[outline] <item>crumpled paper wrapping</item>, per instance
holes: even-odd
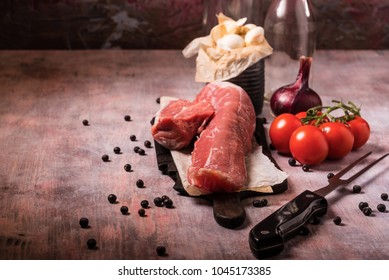
[[[221,14],[217,15],[219,24],[213,28],[208,36],[200,37],[195,39],[186,46],[182,52],[185,58],[189,58],[197,54],[196,63],[196,68],[195,81],[202,82],[224,81],[235,77],[241,74],[245,70],[260,60],[271,54],[273,50],[264,37],[264,36],[258,41],[251,44],[245,44],[245,46],[228,50],[220,47],[217,41],[224,36],[228,34],[237,34],[243,37],[247,34],[248,30],[253,27],[253,23],[244,25],[246,18],[240,19],[236,21]]]
[[[267,156],[262,153],[262,148],[253,139],[253,150],[246,157],[246,164],[248,179],[246,186],[242,186],[237,192],[250,190],[251,191],[263,193],[273,193],[272,186],[282,183],[288,176],[286,173],[276,168]],[[191,150],[188,148],[178,151],[171,151],[171,154],[174,161],[183,186],[186,192],[191,196],[198,196],[207,194],[195,186],[189,184],[186,174],[188,169],[191,164]],[[168,105],[169,101],[177,99],[176,98],[164,96],[160,98],[160,103],[161,109]],[[158,113],[157,113],[155,122],[158,118]]]

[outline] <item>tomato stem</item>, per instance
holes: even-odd
[[[337,100],[332,100],[333,106],[316,106],[311,108],[306,111],[306,117],[302,118],[301,121],[304,124],[312,124],[318,126],[325,122],[338,122],[345,123],[353,119],[357,116],[361,116],[360,112],[361,108],[356,106],[353,102],[349,101],[346,105],[344,102]],[[333,116],[333,112],[339,110],[343,110],[343,115],[339,116]]]

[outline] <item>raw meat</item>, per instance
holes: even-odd
[[[237,190],[244,186],[247,180],[247,173],[245,163],[245,155],[252,149],[252,139],[255,127],[255,121],[256,115],[251,100],[245,91],[241,88],[229,82],[214,82],[207,85],[197,96],[195,102],[209,101],[216,112],[194,145],[194,149],[192,153],[192,164],[189,168],[187,175],[189,183],[201,189],[202,191],[211,193],[216,192],[232,192]]]
[[[173,100],[164,108],[159,112],[155,122],[151,129],[151,132],[155,140],[165,147],[172,150],[179,150],[189,145],[192,141],[194,137],[202,131],[205,125],[214,113],[214,109],[208,101],[202,100],[193,102],[186,100]]]

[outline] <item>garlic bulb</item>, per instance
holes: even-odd
[[[239,48],[243,48],[245,46],[245,42],[243,38],[240,36],[236,34],[226,34],[225,36],[217,40],[217,46],[222,49],[226,50],[230,50]]]
[[[253,45],[257,45],[261,44],[264,40],[264,30],[262,27],[258,26],[257,26],[249,30],[245,36],[245,42],[247,46]]]

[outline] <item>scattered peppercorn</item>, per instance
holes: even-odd
[[[138,154],[141,155],[145,155],[145,150],[144,150],[140,148],[138,151]]]
[[[360,193],[362,188],[361,187],[360,185],[354,185],[353,188],[353,192],[356,193]]]
[[[296,164],[296,160],[293,158],[289,158],[288,162],[290,166],[295,166]]]
[[[120,154],[121,152],[121,151],[120,147],[114,147],[113,151],[114,151],[115,154]]]
[[[149,201],[147,200],[142,200],[140,204],[142,208],[148,208],[149,205]]]
[[[89,224],[89,222],[88,218],[82,217],[81,219],[80,217],[79,223],[82,229],[83,228],[87,228]]]
[[[140,147],[139,146],[135,146],[134,148],[134,152],[137,153],[139,152]]]
[[[173,208],[173,201],[169,198],[168,198],[163,201],[163,205],[167,208]]]
[[[145,209],[141,208],[138,210],[138,212],[139,216],[144,217],[146,212],[145,213]]]
[[[153,125],[154,125],[155,121],[155,117],[154,117],[150,120],[150,124]]]
[[[254,207],[261,207],[261,205],[262,205],[260,200],[256,199],[255,201],[254,199],[252,203]]]
[[[372,209],[368,206],[366,207],[364,207],[363,210],[362,210],[365,216],[370,216],[372,213]]]
[[[106,154],[105,153],[102,157],[102,159],[104,162],[108,162],[109,160],[109,156]]]
[[[163,205],[163,199],[161,197],[158,197],[154,198],[154,204],[158,207],[164,206]]]
[[[302,168],[304,172],[308,172],[310,168],[310,166],[306,164],[305,163],[302,167]]]
[[[160,104],[160,97],[156,98],[156,103],[159,104]]]
[[[378,204],[377,206],[377,210],[380,212],[385,212],[386,210],[386,206],[383,204]]]
[[[333,220],[333,221],[336,225],[340,225],[342,221],[340,217],[338,216],[336,216]]]
[[[144,186],[144,181],[142,179],[138,179],[136,182],[136,186],[139,188],[143,188]]]
[[[117,199],[117,196],[114,194],[109,194],[108,197],[108,201],[112,204],[116,203]]]
[[[388,200],[388,194],[386,193],[382,193],[381,195],[381,199],[385,201]]]
[[[125,121],[131,121],[131,116],[129,115],[125,115],[124,117]]]
[[[128,172],[130,172],[132,167],[130,164],[125,164],[124,166],[124,170]]]
[[[360,202],[359,204],[359,208],[362,212],[364,208],[369,206],[370,205],[366,202]]]
[[[162,200],[169,199],[169,196],[165,195],[162,195],[161,198]]]
[[[156,252],[158,256],[164,256],[166,253],[166,248],[163,246],[159,246],[156,248]]]
[[[267,205],[268,203],[269,202],[265,199],[259,200],[257,199],[252,202],[252,203],[254,207],[263,207]]]
[[[120,210],[123,215],[129,214],[128,213],[128,207],[126,206],[121,206]]]
[[[331,172],[327,174],[327,179],[332,179],[330,178],[334,177],[334,173]]]
[[[134,135],[130,135],[130,140],[132,141],[136,141],[136,136]]]
[[[95,249],[97,244],[96,240],[92,238],[90,239],[88,239],[87,242],[87,247],[90,249]]]
[[[89,125],[89,121],[85,119],[82,121],[82,122],[84,126],[88,126]]]
[[[144,146],[147,148],[151,148],[152,145],[150,141],[149,140],[145,140],[147,141],[144,141]]]

